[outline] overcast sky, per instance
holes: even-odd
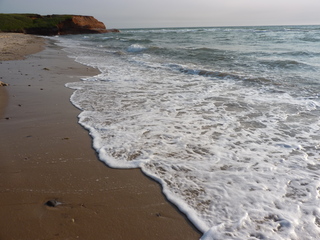
[[[0,13],[28,13],[51,14],[70,14],[91,15],[95,17],[106,24],[107,28],[133,28],[156,27],[180,27],[213,26],[231,26],[272,25],[293,25],[320,24],[320,0],[49,0],[0,0]]]

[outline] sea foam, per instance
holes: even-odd
[[[289,31],[287,35],[275,28],[225,28],[199,31],[159,30],[132,30],[121,32],[121,39],[130,38],[128,42],[119,40],[119,36],[115,35],[113,42],[99,42],[99,36],[92,42],[77,39],[62,38],[59,44],[65,46],[67,52],[79,62],[100,69],[100,75],[66,85],[75,90],[70,100],[83,111],[79,116],[79,122],[90,131],[93,138],[93,146],[99,154],[99,158],[111,167],[124,168],[140,167],[146,174],[162,184],[164,193],[204,234],[202,239],[317,239],[320,235],[319,170],[319,137],[320,117],[319,85],[313,75],[318,68],[305,67],[299,63],[305,61],[309,65],[315,60],[306,55],[292,56],[293,60],[279,60],[280,53],[269,59],[279,48],[279,38],[292,42],[282,47],[281,52],[299,52],[299,45]],[[201,49],[200,45],[218,50],[218,55],[211,51],[212,57],[219,57],[213,62],[203,61],[203,57],[189,51],[190,47]],[[131,43],[136,35],[138,40],[150,38],[149,47]],[[269,34],[268,42],[261,42],[260,34]],[[219,45],[219,38],[231,41],[226,45]],[[258,46],[251,46],[247,39],[254,38]],[[156,46],[158,50],[145,53],[145,49],[151,49]],[[314,46],[309,46],[309,52],[315,52]],[[296,29],[295,36],[304,33]],[[118,51],[122,51],[128,54],[113,54]],[[264,64],[267,55],[269,66]],[[77,40],[77,48],[72,47]],[[279,67],[277,63],[286,64]],[[176,42],[169,41],[174,37]],[[211,47],[207,44],[217,44]],[[103,48],[98,46],[105,43]],[[185,35],[189,33],[187,41]],[[228,55],[221,58],[221,54]]]

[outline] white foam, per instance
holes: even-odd
[[[76,106],[83,110],[79,117],[80,123],[88,129],[94,140],[94,147],[99,154],[100,159],[112,167],[123,168],[140,167],[147,174],[162,184],[165,195],[183,211],[204,234],[202,239],[316,239],[320,234],[319,165],[319,98],[296,97],[297,93],[286,89],[279,91],[278,86],[245,85],[235,80],[189,74],[170,70],[176,67],[192,68],[189,63],[162,63],[151,56],[118,56],[106,53],[96,52],[88,47],[68,49],[68,51],[76,56],[77,61],[99,68],[102,73],[98,76],[81,82],[71,83],[66,86],[76,89],[71,99]],[[194,69],[202,69],[201,65]]]
[[[141,52],[147,49],[147,48],[141,45],[137,44],[133,44],[131,45],[127,48],[128,53],[129,52]]]

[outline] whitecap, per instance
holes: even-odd
[[[131,45],[127,48],[128,53],[129,52],[141,52],[147,49],[147,48],[141,45],[137,44],[133,44]]]

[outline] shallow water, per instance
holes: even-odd
[[[116,34],[82,35],[56,38],[70,56],[80,63],[98,68],[102,74],[66,85],[76,90],[71,98],[72,103],[81,109],[80,123],[89,130],[100,158],[112,167],[121,168],[139,167],[148,175],[160,182],[168,199],[177,205],[204,234],[203,239],[320,239],[320,183],[319,179],[320,163],[320,120],[320,83],[320,26],[286,26],[280,27],[191,28],[175,29],[129,29]]]

